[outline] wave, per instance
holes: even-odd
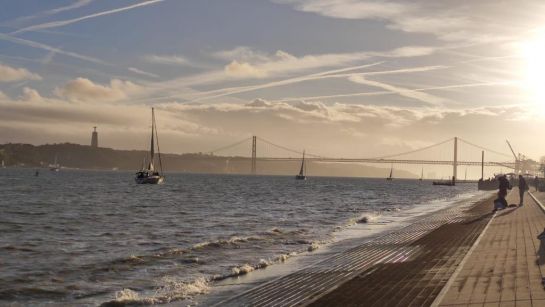
[[[134,290],[126,288],[115,293],[115,299],[111,301],[101,304],[101,306],[105,307],[129,305],[142,305],[165,304],[174,301],[189,299],[197,295],[206,293],[210,290],[209,282],[206,278],[200,277],[192,281],[193,282],[182,281],[174,277],[169,276],[161,279],[159,283],[162,284],[156,289],[154,294],[147,296],[143,296]]]

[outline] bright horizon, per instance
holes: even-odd
[[[89,144],[92,127],[98,126],[100,146],[122,149],[147,149],[151,107],[155,107],[162,151],[172,153],[203,152],[239,141],[253,134],[291,148],[333,157],[370,157],[406,151],[430,145],[457,136],[477,144],[509,154],[505,139],[510,140],[516,150],[536,160],[545,154],[545,143],[539,141],[545,121],[543,71],[545,67],[545,24],[542,19],[545,5],[537,1],[498,4],[492,0],[469,5],[451,1],[385,2],[344,0],[182,1],[167,0],[102,2],[94,0],[48,1],[26,0],[7,3],[0,15],[0,142],[41,144],[66,142]]]

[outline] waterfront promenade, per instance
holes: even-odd
[[[446,209],[421,219],[414,224],[333,256],[319,263],[259,286],[221,303],[222,306],[402,306],[545,306],[545,293],[542,283],[542,267],[537,264],[545,262],[539,258],[540,242],[537,237],[545,228],[545,214],[536,201],[526,193],[524,206],[510,208],[493,213],[493,197],[470,206],[461,205]],[[509,204],[518,204],[518,192],[515,188],[507,197]],[[545,193],[533,193],[538,200],[545,202]]]

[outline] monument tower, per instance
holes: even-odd
[[[95,125],[94,130],[92,133],[91,146],[91,147],[96,148],[98,148],[98,132],[96,130],[97,127]]]

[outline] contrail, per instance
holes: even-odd
[[[292,101],[301,100],[319,100],[337,98],[367,96],[392,95],[397,93],[390,91],[376,91],[372,92],[362,92],[342,94],[331,95],[313,96],[291,97],[275,100],[278,102]],[[486,82],[474,83],[458,84],[442,86],[431,87],[412,89],[409,91],[421,92],[437,90],[442,90],[463,88],[480,87],[492,86],[507,85],[512,85],[518,83],[511,81],[507,81],[503,82]]]
[[[284,80],[271,82],[259,85],[252,86],[236,87],[220,89],[206,92],[203,92],[202,95],[210,95],[208,96],[195,98],[190,102],[194,102],[208,99],[217,98],[234,94],[242,93],[267,88],[287,85],[300,82],[309,81],[332,78],[343,78],[355,76],[391,74],[400,73],[419,72],[447,68],[446,66],[429,66],[392,70],[372,72],[341,74],[335,74],[335,72],[341,72],[363,68],[382,64],[383,62],[369,64],[360,66],[328,71],[304,76],[286,79]]]
[[[111,65],[101,60],[88,56],[82,55],[72,52],[62,50],[51,46],[36,42],[24,39],[13,37],[12,36],[0,33],[0,40],[3,40],[18,44],[23,45],[56,53],[61,54],[82,60],[99,64]]]
[[[27,21],[42,16],[53,15],[62,12],[79,8],[85,6],[89,5],[90,3],[94,1],[95,0],[79,0],[71,4],[65,6],[52,9],[38,13],[34,15],[16,18],[14,21],[16,22]]]
[[[56,21],[35,25],[23,28],[18,30],[11,33],[12,35],[25,32],[45,29],[59,27],[79,22],[85,20],[94,18],[106,15],[114,14],[120,12],[128,10],[157,3],[164,1],[165,0],[151,0],[128,6],[101,12],[72,19],[66,20]]]
[[[399,95],[417,100],[425,103],[437,106],[442,104],[448,101],[448,99],[443,98],[419,91],[416,91],[409,89],[385,83],[377,81],[365,79],[363,76],[353,76],[348,79],[355,83],[367,85],[381,88],[385,90]]]

